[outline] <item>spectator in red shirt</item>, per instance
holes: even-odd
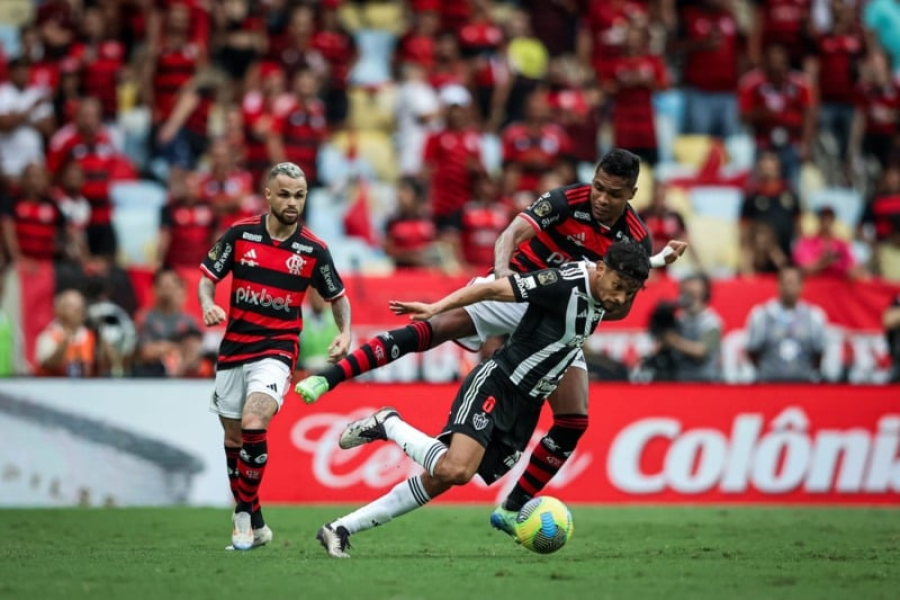
[[[36,24],[48,58],[52,60],[57,60],[65,56],[69,51],[77,36],[77,25],[81,17],[80,12],[80,3],[67,0],[48,0],[41,4],[37,11],[36,18]]]
[[[765,61],[764,55],[767,49],[774,45],[779,45],[786,50],[790,66],[796,69],[801,68],[810,37],[811,29],[811,0],[752,0],[756,6],[753,21],[753,27],[750,33],[748,52],[754,65]]]
[[[462,225],[461,240],[462,258],[465,263],[485,273],[494,266],[494,246],[497,239],[510,222],[508,209],[498,201],[497,185],[485,174],[477,179],[474,198],[464,205],[462,211]]]
[[[434,264],[436,233],[435,225],[426,213],[422,186],[415,178],[405,177],[397,185],[397,210],[387,221],[385,226],[384,251],[393,261],[396,268],[426,267]]]
[[[207,64],[206,48],[191,39],[191,9],[186,4],[176,3],[169,6],[165,16],[165,24],[161,34],[161,40],[150,48],[149,66],[143,88],[147,104],[153,108],[153,124],[156,131],[165,128],[164,134],[154,136],[158,143],[156,151],[170,163],[185,168],[193,168],[198,157],[205,151],[206,138],[204,114],[198,115],[195,126],[181,127],[195,111],[184,107],[177,118],[173,120],[173,114],[180,99],[193,83],[194,78]]]
[[[320,6],[319,28],[312,36],[311,47],[320,53],[328,65],[329,69],[326,86],[323,92],[328,123],[335,127],[340,127],[346,119],[349,107],[347,89],[349,74],[358,57],[356,44],[352,35],[343,28],[338,19],[337,9],[339,2],[332,0],[323,0]]]
[[[251,173],[245,169],[239,167],[237,160],[238,154],[227,138],[220,138],[212,142],[208,156],[209,167],[206,173],[202,174],[199,183],[199,194],[204,204],[211,207],[219,224],[218,233],[222,232],[238,221],[257,213],[251,212],[248,200],[253,196],[254,185]]]
[[[574,177],[570,162],[571,150],[571,142],[564,129],[552,121],[547,90],[539,89],[531,93],[526,102],[525,121],[511,123],[503,131],[501,137],[503,150],[504,194],[509,194],[523,190],[535,190],[542,175],[546,172],[565,167],[569,172],[565,179],[571,181]]]
[[[764,66],[741,77],[739,93],[739,107],[742,119],[749,125],[753,132],[758,152],[766,150],[775,152],[778,156],[784,176],[794,187],[798,186],[801,163],[809,157],[816,123],[815,89],[803,73],[791,70],[786,51],[782,46],[774,45],[766,48]]]
[[[461,227],[461,208],[472,196],[472,186],[473,176],[482,172],[481,153],[481,136],[472,124],[472,98],[467,89],[459,85],[447,85],[440,90],[439,96],[445,112],[445,128],[431,134],[425,143],[422,180],[429,182],[432,216],[439,235],[450,241],[457,240]]]
[[[129,165],[127,159],[117,154],[107,130],[103,127],[101,119],[101,103],[95,98],[85,98],[79,103],[75,121],[59,130],[51,139],[47,162],[48,169],[52,172],[59,172],[61,166],[70,160],[78,161],[84,173],[85,181],[82,193],[91,205],[91,214],[87,231],[90,255],[112,257],[116,254],[117,242],[115,232],[112,226],[112,206],[109,194],[110,179],[119,164]]]
[[[570,138],[572,159],[580,163],[595,163],[598,158],[598,133],[601,123],[600,107],[603,100],[603,94],[599,86],[592,82],[582,86],[580,69],[578,64],[564,57],[558,57],[551,60],[548,75],[550,107],[556,121]]]
[[[624,54],[627,31],[633,26],[646,30],[649,22],[647,7],[645,2],[626,0],[589,0],[589,5],[578,33],[577,48],[579,59],[586,67],[593,68],[598,80],[603,79],[611,66],[611,62]]]
[[[460,28],[458,34],[459,44],[462,55],[466,60],[471,73],[478,109],[483,120],[491,117],[493,103],[492,101],[498,78],[502,79],[505,73],[503,63],[500,59],[500,47],[504,40],[504,34],[494,21],[490,11],[490,3],[483,0],[474,0],[471,19]],[[503,73],[497,73],[497,69],[502,69]]]
[[[660,57],[650,54],[648,50],[649,34],[645,27],[632,25],[627,30],[623,55],[611,62],[604,76],[604,86],[614,101],[613,129],[616,146],[627,148],[650,165],[655,165],[659,158],[652,101],[653,92],[669,87],[669,77],[665,66]]]
[[[262,63],[259,68],[260,85],[258,89],[251,89],[243,96],[242,109],[246,155],[245,165],[252,175],[254,190],[259,189],[264,175],[277,158],[275,145],[277,134],[274,129],[278,108],[292,101],[285,91],[285,73],[279,65],[272,63]]]
[[[866,50],[864,34],[856,19],[855,8],[843,2],[834,2],[832,27],[830,31],[818,34],[813,41],[814,52],[806,58],[805,69],[811,81],[815,82],[818,88],[820,101],[819,130],[832,134],[837,145],[835,154],[846,164],[851,127],[854,111],[857,65],[864,55]]]
[[[317,158],[320,146],[327,138],[329,132],[327,124],[327,109],[325,104],[318,96],[320,84],[318,77],[312,69],[305,68],[297,71],[293,79],[293,96],[277,104],[273,128],[275,149],[273,162],[291,162],[300,166],[304,171],[308,185],[313,188],[319,185],[317,174]]]
[[[883,169],[898,153],[895,139],[898,132],[898,116],[900,116],[900,87],[891,72],[890,64],[883,53],[877,51],[872,53],[862,66],[862,77],[856,93],[856,104],[849,142],[851,155],[856,164],[864,158],[875,159]]]
[[[430,84],[435,88],[439,88],[453,84],[469,87],[471,79],[467,63],[462,58],[457,38],[453,33],[444,31],[438,35],[435,47],[435,65],[430,71]]]
[[[858,236],[870,247],[873,271],[879,271],[878,257],[880,245],[887,244],[900,245],[900,166],[892,165],[885,169],[874,193],[864,208],[860,221]]]
[[[43,261],[57,260],[63,258],[65,247],[65,239],[69,231],[63,214],[49,193],[49,184],[47,172],[41,164],[31,163],[23,171],[19,192],[5,201],[2,212],[2,227],[5,246],[9,252],[11,261],[15,263],[23,259]]]
[[[685,116],[684,133],[729,137],[740,132],[740,120],[738,114],[736,90],[740,74],[744,42],[730,2],[726,0],[703,0],[685,6],[681,11],[680,25],[682,29],[677,47],[684,53],[683,79],[685,99]]]
[[[439,4],[437,0],[416,0],[411,3],[412,13],[412,27],[399,39],[395,56],[395,64],[412,63],[419,65],[429,71],[435,64],[436,41],[440,26]]]
[[[161,209],[160,228],[158,243],[158,266],[170,268],[195,268],[202,260],[214,241],[217,230],[216,216],[211,206],[202,200],[200,193],[201,175],[175,168],[170,170],[169,188],[171,200]]]
[[[87,6],[84,11],[81,27],[82,41],[73,46],[70,57],[75,59],[82,70],[82,81],[86,95],[97,97],[101,102],[103,119],[107,122],[114,121],[117,113],[117,76],[125,61],[125,47],[120,41],[111,36],[104,12],[97,6]]]

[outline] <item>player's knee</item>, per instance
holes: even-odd
[[[241,421],[241,425],[242,429],[250,429],[254,430],[267,429],[270,418],[263,415],[255,414],[244,414]]]
[[[587,393],[580,391],[572,391],[565,393],[555,394],[550,400],[550,404],[554,415],[575,414],[582,414],[586,415],[588,410]]]
[[[433,476],[438,482],[447,485],[466,485],[474,476],[477,469],[465,464],[455,463],[443,459],[436,467]]]

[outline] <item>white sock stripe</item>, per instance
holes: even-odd
[[[411,492],[420,506],[426,504],[430,499],[429,495],[425,491],[422,485],[420,476],[409,478],[408,482]]]
[[[479,392],[480,388],[487,379],[496,366],[495,361],[489,360],[485,364],[483,369],[474,379],[470,388],[465,395],[462,405],[454,421],[455,425],[465,423],[473,403]]]
[[[423,467],[432,475],[438,459],[447,451],[447,447],[442,443],[438,442],[431,447],[426,453],[423,462]]]

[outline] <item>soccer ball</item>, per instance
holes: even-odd
[[[520,544],[532,551],[542,554],[552,553],[562,548],[573,533],[573,520],[569,509],[558,499],[547,496],[540,496],[529,501],[522,507],[517,516],[515,524],[515,535]]]

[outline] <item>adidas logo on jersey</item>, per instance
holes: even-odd
[[[586,238],[585,232],[579,232],[577,233],[568,235],[567,240],[579,246],[583,246]]]
[[[241,264],[246,266],[253,267],[260,265],[256,260],[257,256],[255,249],[251,249],[246,251],[240,260]]]

